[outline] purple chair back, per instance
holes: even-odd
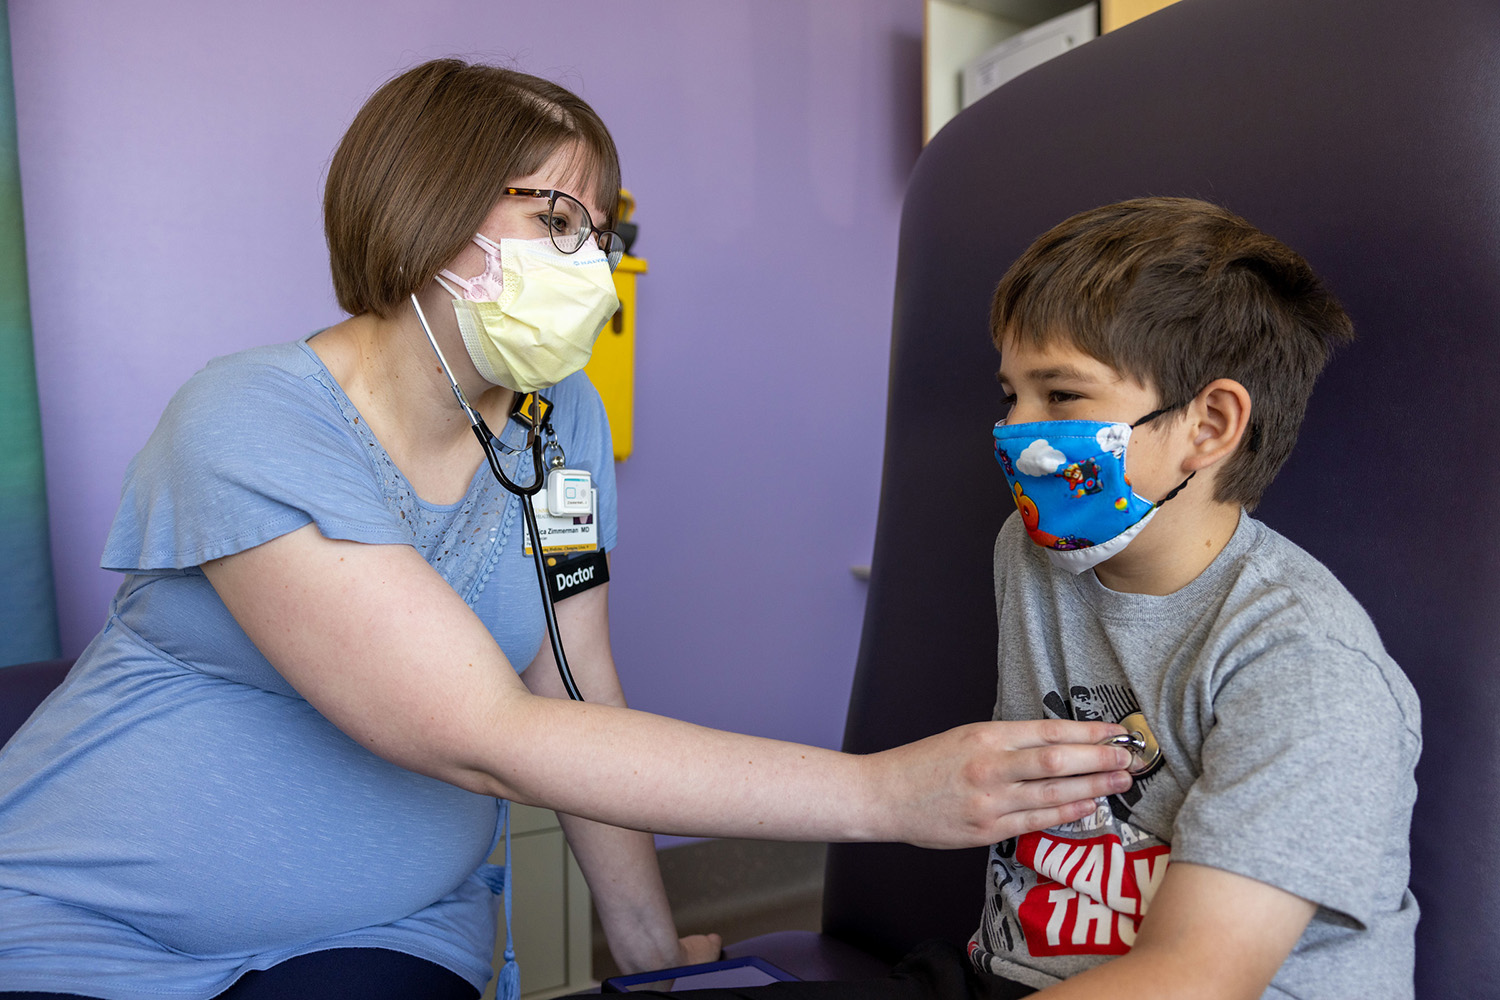
[[[62,681],[74,661],[70,658],[0,667],[0,747],[4,745],[40,704]]]
[[[1425,739],[1412,837],[1412,885],[1422,908],[1418,947],[1418,996],[1430,998],[1500,996],[1500,873],[1494,831],[1500,828],[1500,638],[1491,586],[1500,575],[1500,474],[1487,459],[1500,412],[1500,8],[1493,0],[1188,0],[1083,46],[1008,84],[946,126],[920,158],[905,202],[898,267],[884,476],[867,612],[844,748],[871,752],[990,714],[996,638],[989,557],[995,532],[1011,508],[991,453],[990,428],[998,413],[997,358],[986,336],[988,301],[998,278],[1034,237],[1078,210],[1143,194],[1197,196],[1228,206],[1305,255],[1354,316],[1359,341],[1336,357],[1314,395],[1298,447],[1257,514],[1325,562],[1363,603],[1423,698]],[[824,932],[889,958],[929,935],[964,941],[978,921],[984,852],[937,853],[890,846],[835,845],[829,849]]]

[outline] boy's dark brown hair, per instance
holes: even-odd
[[[514,70],[441,58],[416,66],[383,85],[359,111],[334,154],[325,188],[324,215],[334,285],[339,305],[353,315],[370,312],[389,318],[419,288],[457,257],[513,180],[539,171],[558,151],[573,148],[578,158],[570,167],[595,190],[568,192],[594,201],[607,215],[595,223],[609,229],[618,205],[620,173],[617,150],[605,125],[585,102],[559,85]]]
[[[991,333],[998,350],[1009,340],[1035,346],[1064,342],[1159,392],[1163,406],[1183,406],[1215,378],[1231,378],[1247,388],[1252,401],[1250,424],[1243,441],[1218,474],[1214,499],[1254,508],[1294,446],[1312,387],[1335,346],[1354,338],[1350,318],[1301,256],[1236,215],[1208,202],[1181,198],[1141,198],[1076,214],[1037,239],[1003,276],[991,304]]]

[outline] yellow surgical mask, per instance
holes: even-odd
[[[571,255],[555,249],[550,239],[493,241],[478,233],[472,240],[484,252],[487,267],[481,274],[467,280],[445,269],[435,279],[454,297],[454,309],[466,349],[478,373],[489,382],[526,394],[553,386],[586,365],[598,334],[619,305],[606,255],[590,242]]]

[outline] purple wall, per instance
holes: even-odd
[[[338,137],[366,96],[385,79],[423,59],[450,54],[500,61],[563,82],[595,105],[616,135],[642,232],[637,250],[651,265],[640,284],[636,454],[619,468],[621,535],[612,584],[615,645],[628,690],[637,706],[707,724],[825,745],[838,745],[865,595],[848,567],[869,561],[878,491],[897,218],[905,181],[919,148],[921,5],[915,0],[767,0],[538,3],[485,0],[261,0],[255,4],[50,0],[11,5],[21,165],[60,617],[65,653],[76,654],[101,624],[117,578],[96,568],[124,470],[176,386],[214,355],[293,337],[340,319],[328,282],[319,203],[322,178]]]

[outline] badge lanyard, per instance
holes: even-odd
[[[505,474],[492,443],[492,435],[483,418],[467,401],[438,345],[414,293],[411,300],[422,328],[438,358],[460,406],[467,416],[483,450],[492,473],[500,485],[519,499],[527,532],[531,545],[549,639],[564,687],[571,700],[583,701],[567,662],[556,620],[553,600],[547,584],[539,528],[531,499],[547,485],[544,461],[543,407],[537,402],[530,408],[527,446],[532,455],[533,482],[525,486],[515,483]]]

